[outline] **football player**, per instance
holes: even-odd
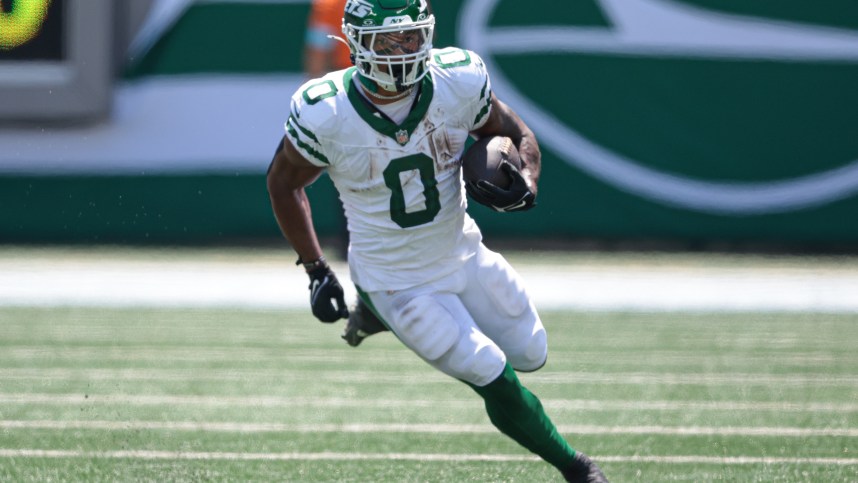
[[[541,156],[534,134],[516,114],[493,94],[483,60],[475,52],[454,48],[432,49],[434,19],[425,0],[350,0],[346,3],[342,29],[355,66],[306,82],[293,96],[284,136],[270,166],[267,183],[275,218],[309,276],[312,313],[324,323],[348,316],[341,285],[326,262],[313,227],[310,204],[304,190],[326,169],[344,205],[350,236],[348,263],[361,302],[404,344],[433,367],[469,385],[484,401],[490,420],[501,431],[557,468],[568,481],[606,482],[601,470],[585,455],[572,449],[558,432],[536,396],[520,384],[515,371],[532,372],[546,364],[547,334],[521,279],[503,257],[482,245],[480,230],[467,213],[466,191],[472,199],[501,212],[530,210],[535,204]],[[522,157],[522,169],[503,165],[513,181],[507,190],[482,181],[464,184],[460,161],[468,137],[503,135],[512,138]]]

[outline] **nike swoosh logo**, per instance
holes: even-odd
[[[311,303],[315,305],[318,295],[318,290],[321,284],[321,283],[318,279],[314,279],[311,285]]]
[[[501,209],[500,211],[509,212],[507,211],[512,211],[525,206],[527,202],[523,200],[513,205],[508,206]]]

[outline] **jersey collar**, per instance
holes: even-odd
[[[376,110],[367,105],[368,101],[364,99],[353,84],[352,78],[357,68],[353,67],[346,70],[344,77],[344,87],[351,105],[365,122],[378,132],[391,138],[401,145],[407,144],[417,127],[428,111],[434,92],[434,86],[430,75],[426,75],[421,82],[417,98],[411,111],[404,121],[398,125],[385,116],[376,116]]]

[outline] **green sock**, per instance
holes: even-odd
[[[487,413],[493,424],[502,432],[561,471],[565,470],[575,457],[575,451],[557,431],[555,426],[545,412],[539,399],[526,388],[521,385],[512,367],[508,363],[502,374],[495,380],[482,388],[468,383],[484,400]]]

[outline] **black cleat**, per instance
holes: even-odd
[[[567,482],[580,483],[608,483],[607,479],[599,467],[587,456],[581,452],[577,452],[573,462],[562,474]]]
[[[344,331],[341,337],[352,347],[357,347],[367,337],[380,332],[389,330],[364,303],[359,297],[355,307],[349,311],[349,317]]]

